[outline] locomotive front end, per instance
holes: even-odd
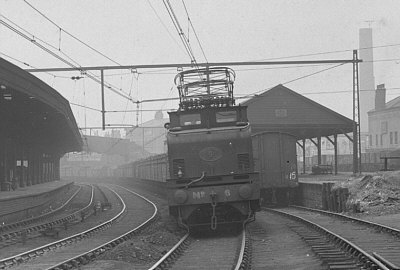
[[[168,197],[171,214],[177,217],[180,221],[191,227],[198,226],[210,226],[214,229],[220,224],[242,223],[246,219],[251,218],[258,209],[260,192],[258,173],[253,172],[251,148],[250,127],[246,126],[224,128],[202,129],[190,132],[169,132],[168,140],[171,174],[168,183]]]
[[[170,214],[176,217],[179,223],[190,228],[205,226],[215,230],[220,224],[242,224],[246,221],[254,219],[255,212],[259,210],[260,186],[258,173],[254,172],[251,131],[247,118],[247,106],[235,106],[235,101],[233,97],[233,83],[235,75],[232,69],[222,67],[208,68],[180,72],[175,79],[180,97],[180,108],[174,112],[169,112],[170,121],[167,134],[169,168],[170,176],[167,180],[167,190]]]

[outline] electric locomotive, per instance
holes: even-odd
[[[176,217],[179,224],[189,228],[206,227],[216,230],[218,226],[225,224],[243,224],[243,222],[254,220],[256,211],[260,210],[260,185],[259,174],[254,171],[254,163],[252,149],[251,129],[247,117],[246,106],[236,106],[233,94],[233,83],[236,75],[232,69],[224,67],[209,67],[207,68],[184,71],[175,76],[175,83],[179,91],[180,102],[178,111],[169,112],[170,123],[166,124],[167,134],[169,177],[167,181],[167,192],[170,214]]]

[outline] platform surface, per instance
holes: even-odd
[[[20,187],[13,191],[0,191],[0,201],[5,200],[21,197],[34,195],[43,193],[54,190],[63,186],[64,186],[74,182],[72,181],[61,180],[57,181],[53,181],[29,186],[21,187]]]
[[[334,174],[313,174],[309,173],[303,174],[299,174],[299,178],[298,179],[300,183],[334,183],[340,181],[346,181],[354,177],[353,174],[354,173],[348,172],[341,172],[336,175]],[[355,177],[359,177],[360,176],[355,176]]]

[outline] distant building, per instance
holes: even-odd
[[[352,154],[353,148],[352,143],[345,135],[341,134],[339,134],[337,138],[338,142],[338,155],[345,155]],[[321,154],[324,155],[334,155],[334,148],[333,144],[325,137],[321,137]],[[318,152],[317,148],[314,143],[310,141],[306,141],[305,152],[305,154],[306,158],[310,158],[316,156]],[[298,144],[297,147],[297,153],[301,153],[301,148]],[[303,157],[299,154],[298,158],[301,162]]]
[[[61,159],[60,169],[61,177],[65,178],[72,177],[104,177],[111,176],[113,170],[120,165],[142,158],[149,155],[148,153],[142,153],[142,149],[134,143],[126,139],[108,137],[92,136],[85,136],[83,138],[84,143],[82,152],[78,153],[69,153]],[[118,136],[119,133],[113,133]]]
[[[145,122],[138,127],[130,128],[126,129],[126,138],[138,145],[142,150],[144,152],[148,152],[152,154],[157,154],[166,153],[166,130],[164,127],[165,124],[169,122],[169,118],[164,118],[162,111],[157,111],[153,120]]]
[[[367,151],[370,152],[389,152],[400,148],[400,96],[386,103],[386,92],[385,85],[383,84],[377,86],[375,94],[375,109],[368,111],[369,123],[369,140]]]

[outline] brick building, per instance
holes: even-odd
[[[375,100],[375,109],[368,111],[369,127],[368,152],[389,152],[400,148],[400,96],[386,103],[386,93],[385,84],[377,85]]]

